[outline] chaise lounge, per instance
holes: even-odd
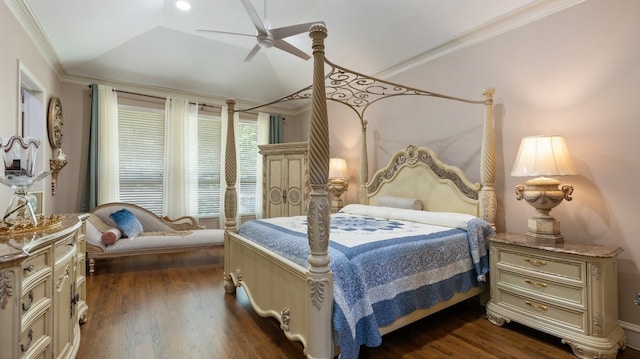
[[[94,274],[95,259],[105,259],[128,256],[182,252],[210,248],[224,245],[224,229],[206,229],[198,225],[197,221],[194,217],[186,216],[173,220],[166,217],[161,217],[148,210],[133,204],[115,202],[101,205],[96,207],[91,211],[86,223],[86,249],[89,266],[89,274]],[[132,232],[130,225],[138,229]]]

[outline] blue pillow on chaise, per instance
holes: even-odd
[[[133,238],[137,236],[143,232],[143,227],[139,221],[132,212],[124,208],[110,214],[109,216],[116,224],[116,225],[123,235],[129,238]]]

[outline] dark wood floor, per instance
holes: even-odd
[[[242,289],[235,295],[224,294],[222,278],[223,270],[223,255],[222,248],[198,252],[155,256],[121,258],[97,263],[95,275],[89,277],[87,283],[88,321],[81,326],[81,342],[77,358],[82,359],[223,358],[303,358],[301,343],[289,341],[280,330],[276,319],[260,317],[254,313]],[[435,315],[384,336],[381,347],[361,349],[361,358],[574,358],[569,348],[558,339],[513,323],[500,328],[490,324],[484,317],[484,310],[475,299],[459,304]],[[623,359],[640,358],[640,352],[627,348],[618,357]]]

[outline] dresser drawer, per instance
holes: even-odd
[[[29,349],[21,355],[21,359],[47,359],[51,358],[51,338],[47,336],[43,336],[37,341],[33,342]]]
[[[38,253],[34,254],[25,260],[22,264],[22,269],[23,281],[46,268],[49,268],[50,264],[50,252],[47,250],[43,250]]]
[[[23,288],[22,295],[20,306],[20,310],[23,316],[27,315],[32,309],[38,306],[38,304],[46,298],[49,298],[50,282],[48,277],[45,277],[44,279],[27,288]]]
[[[49,319],[50,311],[45,311],[28,326],[22,331],[18,345],[18,349],[22,356],[31,350],[36,346],[40,346],[43,341],[50,341],[50,337],[48,334]]]
[[[495,275],[495,279],[499,288],[514,291],[520,291],[526,295],[551,300],[559,304],[567,305],[582,309],[586,309],[586,291],[585,287],[581,287],[562,284],[536,277],[524,275],[520,273],[503,270],[498,270],[497,275]]]
[[[514,307],[523,312],[531,318],[526,320],[540,323],[546,322],[551,325],[556,326],[562,326],[584,333],[586,326],[586,319],[584,311],[576,310],[571,310],[553,305],[543,301],[539,301],[523,296],[518,295],[507,291],[498,290],[498,298],[496,298],[496,302],[502,305],[506,305]],[[529,325],[531,323],[522,323]]]
[[[63,257],[75,247],[75,233],[71,233],[55,244],[54,251],[54,257],[56,261]]]
[[[541,256],[524,251],[520,252],[499,248],[498,261],[499,264],[511,266],[528,270],[538,272],[569,279],[577,282],[584,283],[585,263],[582,261],[575,261],[567,260],[551,256]]]

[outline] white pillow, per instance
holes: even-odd
[[[461,213],[420,211],[405,209],[392,208],[379,206],[374,206],[358,204],[349,204],[341,209],[339,213],[360,215],[365,216],[370,216],[380,218],[402,220],[411,221],[421,223],[464,229],[466,230],[468,222],[476,217],[472,215]]]
[[[378,205],[380,206],[405,209],[422,210],[423,208],[423,204],[421,200],[414,198],[410,198],[394,196],[380,196],[378,200]]]

